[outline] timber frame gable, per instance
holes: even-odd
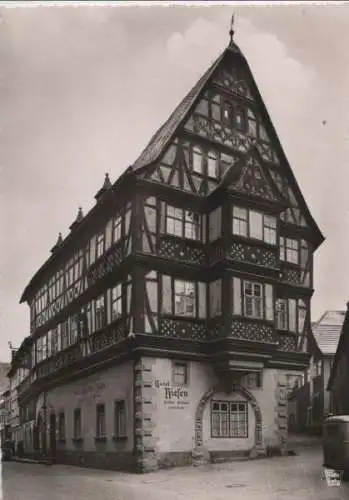
[[[206,148],[224,151],[232,157],[231,167],[253,149],[257,149],[267,168],[261,166],[264,173],[268,169],[267,179],[274,184],[273,193],[284,199],[288,207],[283,220],[288,223],[304,227],[308,225],[311,229],[314,250],[323,242],[324,238],[309,210],[290,166],[247,61],[236,44],[232,41],[177,107],[164,124],[154,135],[144,150],[131,167],[138,178],[145,178],[204,196],[208,195],[221,184],[230,166],[221,167],[221,172],[215,179],[206,177],[201,183],[195,180],[187,163],[180,160],[180,151],[177,158],[176,169],[173,165],[171,173],[166,176],[160,172],[162,163],[172,145],[181,146],[183,139],[198,145],[206,143]],[[193,126],[193,114],[203,98],[219,89],[222,99],[226,95],[233,96],[238,106],[246,106],[259,116],[266,137],[270,137],[272,147],[236,130],[232,133],[225,127],[213,127],[202,117],[198,116],[197,125]],[[238,69],[245,79],[235,80],[227,73],[230,68]]]

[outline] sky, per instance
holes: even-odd
[[[112,182],[135,160],[154,132],[167,118],[174,108],[228,44],[230,17],[235,12],[235,40],[247,59],[291,166],[310,209],[326,240],[316,252],[314,262],[315,291],[312,303],[312,321],[316,320],[328,309],[345,309],[349,294],[349,201],[347,194],[349,154],[349,25],[348,6],[340,5],[224,5],[190,6],[183,3],[179,6],[77,6],[0,8],[0,223],[3,230],[0,250],[0,362],[10,359],[9,340],[16,348],[29,333],[29,307],[19,303],[22,292],[33,275],[49,256],[60,232],[66,237],[81,205],[85,214],[95,203],[94,197],[108,171]]]

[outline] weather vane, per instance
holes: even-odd
[[[231,25],[229,33],[230,37],[230,43],[234,42],[233,41],[234,33],[234,28],[235,14],[233,14],[231,18]]]

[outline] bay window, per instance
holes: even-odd
[[[166,224],[165,222],[166,233],[172,235],[187,239],[197,240],[201,240],[201,214],[188,210],[174,207],[166,204],[166,214],[165,212]]]
[[[273,321],[274,317],[274,310],[273,287],[272,285],[255,281],[243,280],[233,276],[232,281],[233,315],[244,316],[248,318],[269,320],[267,321]]]
[[[177,279],[167,275],[162,275],[161,280],[161,291],[160,295],[161,299],[161,312],[164,314],[193,318],[200,318],[205,319],[207,316],[207,310],[206,299],[207,287],[206,283],[190,281],[181,279]]]
[[[269,244],[276,245],[276,218],[272,216],[256,211],[237,206],[233,206],[233,210],[232,231],[234,235],[237,235],[251,238],[263,241]]]

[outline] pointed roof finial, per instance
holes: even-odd
[[[231,25],[229,33],[230,37],[230,44],[234,43],[233,42],[234,32],[234,28],[235,14],[232,14],[231,21]]]
[[[79,207],[78,213],[77,215],[76,222],[78,222],[78,223],[82,221],[84,217],[82,209],[82,207]]]
[[[62,234],[60,231],[58,237],[57,241],[56,246],[61,245],[63,242]]]
[[[107,189],[111,187],[111,183],[109,178],[109,174],[107,172],[105,175],[105,179],[103,187],[103,189]]]

